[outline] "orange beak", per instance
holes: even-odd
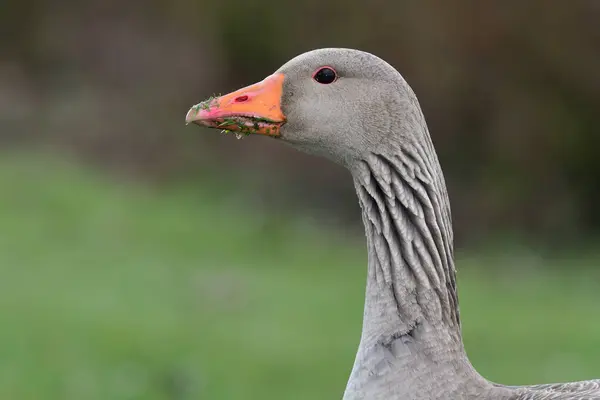
[[[192,123],[213,128],[237,132],[244,134],[261,134],[275,137],[280,136],[280,128],[285,123],[286,119],[281,109],[281,100],[283,89],[284,75],[279,73],[269,76],[260,82],[219,97],[211,98],[192,107],[186,115],[186,124]]]

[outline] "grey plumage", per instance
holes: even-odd
[[[600,399],[600,380],[559,384],[516,387],[493,384],[477,373],[467,357],[462,340],[454,261],[451,213],[444,177],[423,115],[415,94],[399,73],[382,59],[368,53],[349,49],[320,49],[297,56],[275,72],[285,75],[281,107],[287,120],[281,131],[281,140],[301,150],[323,156],[343,165],[351,172],[362,211],[368,250],[368,271],[362,334],[355,361],[343,398],[347,400],[451,399],[528,400]],[[312,80],[313,72],[324,66],[335,68],[339,78],[334,83],[323,85]]]
[[[600,380],[585,381],[566,383],[538,385],[520,388],[516,390],[515,400],[560,400],[564,399],[591,400],[595,400],[600,398]]]
[[[368,276],[362,336],[355,362],[344,396],[344,400],[411,399],[508,399],[514,400],[571,399],[600,399],[599,381],[524,387],[510,387],[494,384],[481,377],[470,364],[462,343],[454,263],[450,205],[442,171],[421,110],[413,91],[396,70],[384,61],[368,53],[347,49],[320,49],[296,57],[277,70],[285,75],[283,110],[289,120],[281,132],[283,140],[302,150],[327,157],[345,166],[351,171],[362,210],[368,247]],[[312,72],[322,66],[331,66],[338,72],[339,80],[329,85],[321,85],[310,79]]]

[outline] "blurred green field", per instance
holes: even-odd
[[[175,399],[340,399],[360,336],[366,256],[362,238],[316,227],[299,216],[269,215],[240,200],[234,192],[200,180],[193,188],[152,189],[123,180],[119,182],[72,164],[27,157],[3,155],[0,163],[0,400],[57,399]],[[467,349],[476,368],[488,378],[508,385],[600,377],[600,254],[543,261],[504,253],[501,257],[461,254],[458,266],[464,335]],[[568,261],[573,268],[559,268]]]

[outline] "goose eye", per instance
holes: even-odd
[[[323,67],[319,69],[314,73],[313,78],[316,82],[323,84],[329,84],[333,82],[337,79],[337,75],[335,71],[335,70],[330,67]]]

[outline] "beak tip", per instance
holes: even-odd
[[[190,108],[186,115],[185,120],[186,125],[188,125],[196,120],[198,115],[198,111],[196,106],[194,106]]]

